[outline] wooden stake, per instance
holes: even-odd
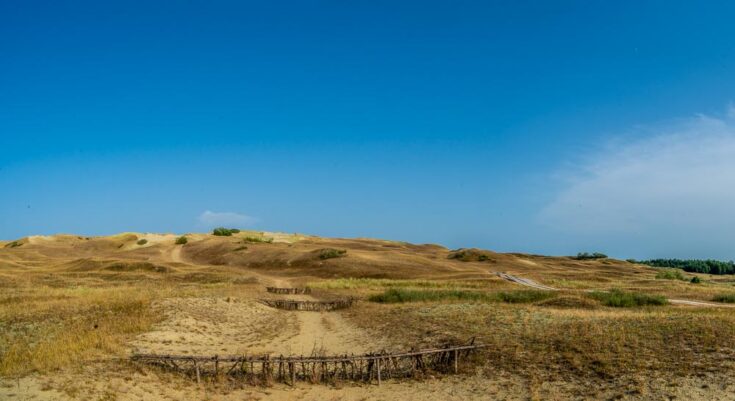
[[[380,359],[377,359],[377,374],[378,386],[382,385],[381,384],[381,363]]]

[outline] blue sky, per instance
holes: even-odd
[[[306,1],[290,2],[198,1],[176,2],[1,2],[0,8],[0,239],[64,232],[97,235],[126,231],[185,232],[206,230],[217,224],[331,236],[372,237],[547,254],[603,251],[619,257],[708,257],[733,259],[735,182],[735,138],[735,31],[733,2],[622,2],[346,2]]]

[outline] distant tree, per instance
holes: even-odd
[[[653,259],[649,260],[640,261],[637,263],[645,264],[654,267],[661,267],[682,269],[687,272],[711,274],[721,275],[726,274],[735,274],[735,263],[732,261],[720,261],[708,259],[709,260],[685,259]]]

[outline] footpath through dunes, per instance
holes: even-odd
[[[322,312],[280,310],[264,305],[257,298],[267,296],[264,287],[241,297],[213,298],[176,298],[163,300],[155,306],[163,311],[166,318],[151,331],[140,335],[131,344],[133,353],[142,353],[185,355],[256,355],[261,354],[284,355],[312,355],[364,353],[376,351],[389,347],[389,343],[365,332],[342,317],[338,311]],[[314,296],[300,295],[277,296],[295,300],[318,301]],[[274,280],[277,286],[288,286],[283,280]]]

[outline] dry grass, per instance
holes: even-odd
[[[78,363],[83,360],[110,354],[118,354],[124,349],[123,344],[135,334],[148,330],[159,317],[151,310],[152,293],[144,289],[132,287],[94,288],[79,287],[62,289],[39,286],[19,289],[12,294],[6,293],[0,300],[0,375],[9,376],[23,375],[32,372],[47,372]]]

